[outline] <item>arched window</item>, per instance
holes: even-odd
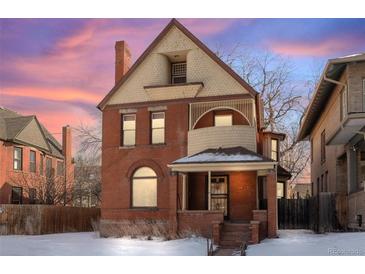
[[[132,180],[132,207],[157,207],[157,176],[155,172],[151,168],[147,167],[141,167],[136,170],[133,175]]]

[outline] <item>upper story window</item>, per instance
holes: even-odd
[[[44,156],[45,155],[41,154],[40,159],[39,171],[40,175],[43,175],[44,173]]]
[[[35,173],[36,171],[36,152],[32,150],[30,151],[29,164],[29,171]]]
[[[48,157],[46,159],[46,176],[47,178],[51,178],[52,176],[52,159]]]
[[[127,115],[122,115],[122,132],[121,137],[122,135],[121,145],[124,146],[134,146],[136,142],[136,115],[134,114],[125,114]]]
[[[340,100],[341,98],[340,113],[340,121],[341,121],[345,118],[347,111],[347,90],[345,86],[341,92],[341,96]]]
[[[279,160],[279,147],[278,145],[279,143],[277,139],[271,139],[271,156],[272,160],[277,161]]]
[[[22,170],[23,154],[23,149],[19,147],[14,147],[13,158],[13,166],[14,170]]]
[[[173,84],[186,83],[186,62],[180,62],[178,63],[173,63],[171,66],[171,83]]]
[[[325,141],[325,131],[326,130],[322,131],[321,136],[321,161],[322,163],[325,162],[326,158]]]
[[[57,176],[63,176],[64,168],[63,162],[59,161],[57,163]]]
[[[152,144],[161,144],[165,143],[165,114],[166,113],[162,112],[151,113],[151,140]]]
[[[214,117],[214,126],[232,126],[233,124],[233,115],[231,114],[216,114]]]

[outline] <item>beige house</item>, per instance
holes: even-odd
[[[364,190],[365,172],[365,143],[364,139],[365,117],[365,54],[358,54],[334,59],[328,61],[312,99],[302,120],[298,140],[311,140],[311,179],[313,196],[323,192],[337,193],[336,209],[339,222],[345,228],[365,228],[362,220],[365,215],[365,194]]]

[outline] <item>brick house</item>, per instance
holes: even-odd
[[[336,210],[339,223],[344,228],[364,228],[364,223],[360,227],[361,220],[365,215],[365,194],[364,190],[365,172],[365,144],[364,140],[365,114],[365,53],[340,58],[330,59],[327,63],[311,101],[302,120],[298,139],[311,141],[311,178],[313,195],[321,195],[321,193],[336,193]]]
[[[71,188],[73,179],[73,166],[71,152],[72,143],[71,134],[71,130],[69,126],[63,127],[62,134],[63,145],[60,144],[38,120],[36,116],[23,116],[11,110],[0,107],[0,204],[8,204],[39,203],[44,202],[55,203],[55,192],[60,192],[64,193],[63,188],[67,193],[66,198],[72,194],[66,190]],[[64,203],[64,197],[59,197],[58,203]],[[46,189],[47,187],[52,185],[52,188]],[[59,186],[62,190],[56,189]]]
[[[277,172],[279,157],[279,143],[286,135],[264,131],[262,103],[259,94],[174,18],[131,67],[131,54],[125,41],[116,42],[116,61],[115,86],[98,106],[102,113],[103,142],[102,147],[102,180],[101,233],[107,236],[111,234],[107,228],[116,227],[125,221],[147,220],[164,224],[171,234],[192,230],[209,237],[213,234],[215,242],[233,244],[246,237],[253,242],[258,242],[259,237],[275,237],[277,232],[277,185],[285,190],[285,182],[291,176],[282,168]],[[232,239],[230,233],[237,236]]]

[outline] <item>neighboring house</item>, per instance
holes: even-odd
[[[294,198],[294,199],[298,198],[302,198],[302,199],[311,197],[312,195],[311,190],[312,192],[312,185],[310,182],[310,175],[309,178],[302,178],[304,179],[302,180],[298,180],[294,183],[291,183],[289,186],[287,196],[289,198]]]
[[[337,198],[336,209],[340,224],[345,228],[359,228],[359,221],[365,217],[365,194],[364,190],[365,172],[365,144],[364,140],[365,114],[365,54],[358,54],[329,60],[325,68],[312,99],[301,122],[301,126],[298,138],[300,140],[309,140],[311,144],[311,171],[312,191],[314,196],[324,192],[336,193]]]
[[[73,167],[71,155],[71,130],[69,126],[63,127],[63,147],[58,142],[38,120],[36,116],[23,116],[11,110],[0,107],[0,204],[6,204],[10,203],[15,204],[48,202],[49,203],[63,203],[65,198],[64,194],[72,195],[66,191],[72,186],[73,172]]]
[[[101,233],[107,236],[114,230],[105,228],[122,224],[127,220],[144,220],[163,223],[171,234],[187,231],[195,231],[209,237],[213,234],[215,242],[222,240],[231,245],[224,233],[238,233],[238,239],[246,231],[254,243],[258,241],[258,228],[262,236],[276,237],[277,233],[277,169],[279,158],[279,144],[285,135],[264,131],[262,102],[258,93],[242,79],[199,40],[177,21],[173,19],[158,36],[135,63],[130,67],[130,53],[124,40],[116,43],[116,85],[97,107],[102,111],[103,125],[102,162],[102,210]],[[278,175],[283,183],[290,175],[285,170]]]

